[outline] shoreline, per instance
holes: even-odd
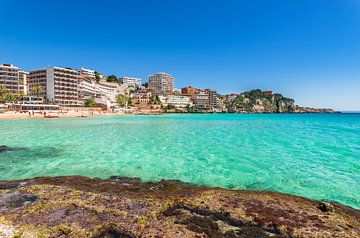
[[[96,117],[107,116],[134,115],[138,116],[139,115],[163,115],[170,114],[168,115],[177,114],[226,114],[233,115],[231,114],[258,115],[262,115],[262,114],[266,115],[271,114],[275,115],[290,114],[295,114],[293,115],[300,114],[360,114],[358,113],[347,113],[337,112],[333,113],[319,112],[305,112],[297,113],[299,112],[291,113],[259,113],[255,112],[247,113],[240,113],[218,112],[164,112],[160,113],[157,111],[135,111],[134,113],[116,112],[110,112],[106,111],[102,112],[86,111],[72,111],[62,112],[46,111],[46,115],[54,117],[52,118],[46,118],[43,113],[37,113],[29,115],[28,113],[21,113],[13,111],[8,111],[0,114],[0,121],[22,119],[46,119],[69,118],[79,118]]]
[[[106,235],[110,237],[193,237],[198,236],[209,237],[329,237],[330,234],[337,237],[360,237],[360,210],[335,203],[321,202],[293,195],[264,191],[234,190],[196,186],[178,181],[170,180],[164,180],[157,182],[143,182],[137,178],[117,177],[112,177],[105,179],[90,178],[81,176],[68,176],[66,177],[41,177],[23,180],[0,181],[0,233],[6,231],[12,235],[21,234],[26,237],[34,234],[55,237],[102,237]],[[118,236],[109,236],[113,234]]]

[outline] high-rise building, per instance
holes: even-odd
[[[11,64],[1,64],[0,67],[0,86],[2,86],[6,88],[9,92],[17,94],[18,92],[19,94],[19,71],[21,71],[21,69]]]
[[[47,101],[63,106],[79,106],[82,104],[79,100],[78,94],[79,76],[79,72],[72,69],[56,67],[51,67],[53,68],[48,68],[30,71],[30,74],[28,82],[29,90],[30,95],[45,97]],[[37,89],[41,88],[41,90]]]
[[[172,94],[172,93],[174,89],[174,79],[172,75],[164,73],[165,72],[160,72],[149,76],[148,88],[151,90],[154,95],[161,95],[166,96]]]

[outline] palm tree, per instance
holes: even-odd
[[[122,107],[127,107],[129,98],[125,95],[119,94],[116,98],[117,103]]]
[[[35,86],[31,89],[31,93],[34,95],[38,98],[44,93],[44,89],[41,85],[37,85]]]
[[[8,93],[9,92],[8,89],[1,85],[0,86],[0,97],[2,97]]]
[[[10,102],[12,97],[12,94],[8,89],[1,85],[0,88],[0,101],[6,102]]]

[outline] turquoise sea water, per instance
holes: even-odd
[[[40,119],[0,121],[0,145],[29,148],[29,150],[0,152],[0,180],[31,178],[36,176],[77,175],[106,178],[113,175],[137,177],[147,181],[156,181],[162,179],[176,179],[196,184],[236,189],[268,190],[299,195],[310,198],[335,201],[360,209],[360,114],[322,114],[304,115],[268,114],[264,115],[220,114],[193,114],[187,115],[173,114],[160,116],[124,116],[56,119]]]

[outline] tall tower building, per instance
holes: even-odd
[[[174,90],[174,78],[172,75],[164,73],[165,72],[160,72],[149,76],[148,88],[149,88],[154,95],[161,95],[166,96],[172,94]]]

